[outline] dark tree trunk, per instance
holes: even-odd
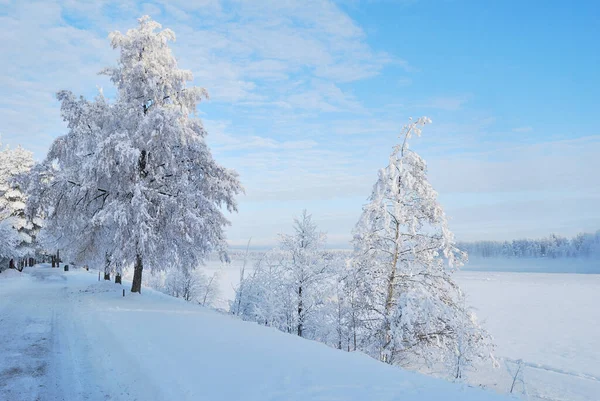
[[[16,268],[14,259],[11,259],[9,262],[9,267],[10,269],[14,269]]]
[[[136,260],[134,268],[134,274],[132,283],[131,292],[136,292],[141,294],[142,275],[143,267],[142,258],[140,254],[136,255]]]
[[[59,268],[60,266],[60,261],[61,263],[60,256],[60,252],[61,251],[57,250],[56,257],[56,267]]]
[[[106,280],[110,281],[110,260],[108,254],[109,253],[105,253],[105,263],[104,276],[104,280]]]
[[[118,272],[115,276],[115,283],[118,284],[122,284],[121,280],[121,276]]]
[[[302,316],[303,311],[302,292],[302,288],[300,285],[298,292],[299,297],[298,308],[298,318],[297,335],[301,337],[302,337],[303,333],[303,314]]]
[[[55,255],[52,255],[51,258],[51,267],[54,268],[56,267],[56,259]]]

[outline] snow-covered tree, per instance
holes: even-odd
[[[287,257],[282,258],[283,269],[296,297],[296,308],[295,325],[298,336],[303,336],[308,314],[312,313],[321,300],[319,288],[330,274],[329,256],[324,250],[326,238],[325,234],[317,231],[317,226],[312,221],[312,217],[304,210],[300,218],[294,219],[294,234],[290,235],[282,234],[280,238],[280,247]]]
[[[319,309],[324,307],[328,297],[333,296],[328,287],[332,281],[331,256],[324,249],[326,237],[323,233],[319,232],[310,215],[304,210],[301,217],[294,220],[294,235],[281,234],[279,247],[269,252],[258,262],[252,275],[245,278],[238,290],[233,304],[236,312],[245,319],[276,327],[283,331],[294,333],[300,336],[314,338],[316,332],[322,330],[319,321]],[[243,299],[239,298],[243,288]]]
[[[9,218],[0,216],[0,259],[6,259],[11,258],[15,256],[15,250],[19,243],[19,237],[17,232],[14,228],[12,218],[8,217]],[[0,266],[0,272],[2,271],[4,266]]]
[[[275,327],[284,332],[291,332],[293,327],[292,319],[294,302],[282,269],[282,254],[276,250],[272,250],[262,255],[256,262],[252,274],[244,277],[243,282],[237,289],[236,296],[231,309],[245,320],[254,321],[267,326]]]
[[[17,258],[24,258],[33,257],[36,252],[36,237],[41,225],[41,220],[36,216],[30,218],[25,212],[27,199],[26,190],[29,173],[34,164],[32,153],[19,146],[11,149],[7,147],[0,150],[0,215],[4,219],[10,218],[10,226],[17,232],[18,240],[12,251],[7,253],[4,257]]]
[[[101,93],[92,101],[76,97],[68,91],[61,91],[56,95],[61,104],[61,115],[67,123],[68,133],[56,139],[52,144],[45,160],[33,169],[28,190],[28,214],[42,214],[46,218],[45,226],[40,235],[42,241],[47,249],[61,250],[73,261],[77,263],[104,266],[107,255],[117,246],[111,238],[108,225],[98,224],[95,217],[106,203],[111,178],[102,174],[103,165],[119,161],[107,159],[103,161],[97,159],[98,150],[105,139],[116,127],[118,117]]]
[[[200,120],[195,117],[197,104],[207,94],[204,89],[187,85],[193,78],[190,71],[179,69],[168,45],[176,36],[146,16],[139,19],[139,26],[124,33],[116,32],[111,33],[111,45],[120,51],[118,66],[104,70],[118,89],[116,102],[109,104],[101,95],[93,102],[76,98],[68,92],[59,92],[64,119],[68,122],[69,133],[55,141],[44,164],[46,181],[41,189],[46,195],[51,237],[61,244],[71,257],[101,262],[107,251],[113,264],[134,265],[132,292],[141,292],[143,267],[160,270],[172,265],[196,267],[211,250],[218,250],[224,258],[226,245],[223,227],[229,224],[222,211],[222,206],[231,212],[238,210],[234,196],[242,191],[237,174],[215,162],[205,141],[206,133]]]
[[[445,356],[447,366],[451,376],[456,380],[460,380],[464,379],[465,373],[482,361],[491,360],[494,366],[498,365],[491,351],[494,347],[491,336],[479,323],[477,317],[473,311],[467,308],[464,303],[460,305],[456,315],[457,323],[455,330],[454,340],[450,349]]]
[[[402,134],[402,143],[394,147],[387,166],[379,171],[379,177],[355,229],[353,241],[354,247],[353,267],[360,298],[360,315],[367,332],[362,347],[369,353],[387,363],[409,365],[420,359],[433,363],[443,361],[448,354],[454,353],[459,341],[475,342],[481,332],[472,325],[468,331],[462,326],[473,320],[464,319],[463,294],[451,277],[451,272],[466,260],[466,255],[455,247],[453,236],[448,228],[444,212],[437,200],[437,194],[427,180],[426,162],[408,147],[412,135],[420,135],[422,127],[431,121],[424,117],[405,125]],[[462,333],[469,339],[461,338]]]
[[[466,242],[458,243],[457,246],[464,251],[468,252],[472,256],[482,257],[486,258],[491,257],[500,257],[509,258],[513,257],[522,258],[549,258],[582,257],[598,257],[600,254],[600,231],[593,233],[581,233],[571,239],[552,234],[546,238],[532,239],[519,239],[501,242],[497,241],[486,241]]]
[[[203,306],[210,306],[216,301],[219,294],[218,285],[219,273],[218,271],[208,275],[200,269],[195,269],[172,267],[168,269],[160,272],[156,272],[145,279],[145,284],[162,292],[177,298],[181,298],[189,302],[197,303]]]

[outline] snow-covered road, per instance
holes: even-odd
[[[0,400],[56,400],[163,399],[152,385],[136,386],[134,395],[131,390],[132,383],[126,380],[139,369],[129,358],[125,358],[105,320],[101,319],[98,306],[82,295],[90,294],[89,288],[95,277],[82,271],[65,273],[60,269],[52,269],[45,266],[30,269],[18,279],[0,281],[1,287],[0,321],[2,337],[0,344]],[[101,283],[94,291],[107,287],[107,283]]]
[[[140,295],[122,294],[122,287],[108,282],[98,282],[96,274],[78,269],[68,272],[43,266],[25,269],[27,274],[4,272],[0,277],[0,400],[12,401],[97,400],[178,400],[243,401],[324,400],[489,400],[504,399],[498,395],[400,370],[380,363],[360,354],[349,354],[251,323],[247,323],[149,290]]]

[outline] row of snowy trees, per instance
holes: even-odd
[[[407,125],[402,134],[403,144],[394,147],[387,166],[380,170],[378,179],[354,231],[354,251],[350,258],[325,251],[325,235],[319,231],[306,211],[294,223],[294,235],[281,235],[278,248],[264,254],[250,275],[242,278],[231,306],[232,313],[253,321],[350,351],[360,350],[384,362],[413,368],[438,366],[444,364],[455,378],[462,377],[463,371],[477,360],[493,359],[490,336],[478,323],[474,314],[466,305],[464,296],[450,274],[466,260],[466,255],[456,247],[435,191],[427,181],[425,160],[407,147],[411,135],[420,135],[422,127],[430,120],[422,118]]]
[[[33,258],[38,250],[36,246],[36,237],[42,224],[40,219],[37,215],[27,216],[25,212],[27,199],[26,190],[28,183],[29,173],[34,164],[32,153],[20,147],[12,148],[0,146],[0,271],[9,266],[18,268],[22,267],[29,258]]]
[[[65,91],[58,92],[62,116],[68,127],[68,132],[54,141],[45,160],[33,169],[29,191],[28,212],[46,216],[43,241],[50,249],[61,249],[68,260],[81,264],[105,266],[105,275],[115,272],[119,281],[123,268],[133,266],[132,292],[141,292],[142,270],[160,271],[173,266],[183,270],[197,267],[209,252],[216,250],[225,258],[225,237],[223,229],[229,223],[221,210],[236,211],[235,195],[243,191],[236,173],[216,163],[205,141],[206,132],[196,115],[198,102],[207,95],[205,89],[187,85],[194,79],[190,71],[179,69],[168,45],[176,36],[146,16],[139,19],[139,26],[125,33],[115,32],[110,35],[112,47],[121,51],[117,67],[103,69],[117,88],[116,100],[110,101],[101,93],[92,101]]]
[[[467,242],[459,243],[458,247],[467,252],[472,256],[487,257],[503,257],[510,258],[515,257],[519,258],[528,257],[538,258],[542,257],[555,258],[570,257],[568,258],[583,257],[587,258],[592,257],[596,258],[600,257],[600,230],[595,233],[581,233],[574,237],[570,238],[563,237],[553,234],[548,237],[539,239],[525,239],[501,242],[499,241],[487,241]]]

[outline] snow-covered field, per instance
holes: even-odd
[[[359,353],[348,353],[228,316],[146,289],[142,295],[122,294],[122,287],[109,282],[98,282],[96,272],[73,269],[68,272],[46,266],[28,267],[22,275],[13,271],[0,273],[0,399],[4,401],[105,400],[148,401],[155,400],[260,401],[295,400],[380,400],[425,401],[429,400],[486,401],[505,399],[495,393],[428,377],[385,365]]]
[[[503,392],[510,390],[512,378],[509,372],[513,372],[519,367],[516,361],[522,360],[520,379],[515,384],[513,392],[529,400],[600,400],[600,275],[588,274],[542,273],[546,271],[589,271],[596,268],[587,266],[585,260],[562,260],[476,259],[455,277],[467,294],[470,305],[475,308],[479,317],[494,337],[497,346],[496,353],[500,360],[500,368],[480,373],[474,380]],[[234,297],[234,288],[239,280],[239,269],[244,262],[236,258],[228,267],[213,260],[203,268],[209,273],[220,271],[220,296],[216,307],[227,309],[228,301]],[[251,271],[252,259],[247,265]]]
[[[600,275],[584,274],[477,272],[463,271],[457,274],[457,280],[468,296],[469,301],[494,337],[497,345],[497,354],[505,360],[502,364],[502,369],[517,367],[513,361],[521,359],[524,365],[522,374],[529,400],[600,400],[600,307]],[[518,391],[523,391],[519,384]]]

